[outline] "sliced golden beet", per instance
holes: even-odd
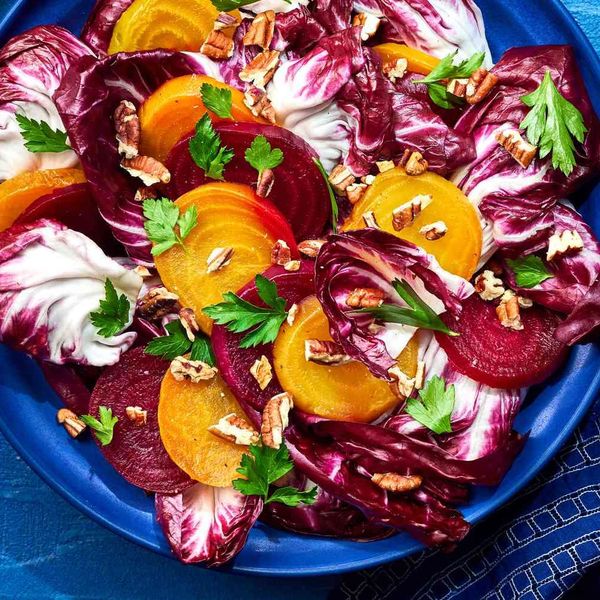
[[[407,60],[408,66],[408,71],[424,75],[428,75],[439,63],[439,59],[421,51],[402,44],[394,43],[384,43],[373,47],[373,50],[381,57],[383,64],[395,64],[397,60],[403,58]]]
[[[337,366],[327,366],[305,361],[305,339],[331,340],[328,321],[316,297],[311,295],[299,304],[299,309],[293,325],[284,324],[274,344],[274,367],[282,387],[294,397],[295,406],[303,411],[336,420],[370,422],[391,409],[398,403],[398,399],[392,392],[388,383],[374,377],[362,363],[354,362]],[[412,340],[399,358],[398,365],[410,377],[416,374],[418,346],[416,341]]]

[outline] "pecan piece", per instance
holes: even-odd
[[[393,62],[389,62],[384,64],[382,68],[383,73],[393,84],[399,79],[401,79],[405,76],[408,69],[408,60],[405,58],[400,58]]]
[[[411,378],[397,366],[394,366],[387,370],[392,379],[391,388],[395,395],[404,400],[405,399],[411,396],[416,386],[416,378]]]
[[[265,355],[261,355],[260,359],[255,360],[255,361],[250,369],[251,374],[258,384],[261,390],[264,390],[270,383],[273,377],[273,372],[271,364]]]
[[[289,423],[289,413],[293,406],[293,400],[291,395],[287,392],[283,392],[271,398],[266,404],[262,414],[261,433],[263,444],[268,447],[279,449],[283,441],[283,433]]]
[[[188,308],[182,308],[179,312],[179,319],[189,341],[194,342],[197,332],[199,334],[200,328],[195,317],[194,309]]]
[[[353,361],[351,357],[344,352],[342,346],[332,341],[328,341],[315,339],[307,339],[305,342],[305,360],[308,362],[313,362],[320,365],[332,366],[333,365],[343,365]]]
[[[281,240],[277,240],[272,249],[271,254],[271,263],[277,265],[283,266],[291,261],[291,250],[289,246],[286,241],[279,239]]]
[[[524,328],[520,318],[520,310],[518,298],[512,291],[508,290],[503,295],[500,303],[496,308],[496,312],[502,326],[515,330],[523,330]]]
[[[385,293],[379,289],[371,288],[355,288],[348,296],[346,299],[346,305],[352,308],[372,308],[382,306],[385,297]]]
[[[494,300],[502,296],[506,292],[501,279],[497,278],[491,270],[485,270],[477,276],[474,282],[475,290],[483,300],[488,301]]]
[[[244,418],[237,416],[234,412],[221,418],[216,425],[212,425],[208,429],[209,432],[218,437],[234,443],[234,444],[247,446],[258,443],[259,439],[258,432]]]
[[[428,161],[424,158],[420,152],[412,152],[409,157],[404,167],[407,174],[413,176],[418,176],[423,174],[427,171],[429,166]]]
[[[149,290],[138,302],[140,316],[149,321],[155,321],[161,319],[165,316],[174,312],[178,312],[179,308],[179,298],[176,294],[169,292],[165,287],[159,286]]]
[[[394,162],[390,160],[386,160],[384,161],[380,161],[376,162],[376,165],[379,171],[379,173],[384,173],[388,171],[392,170],[396,167],[395,166]]]
[[[336,193],[340,195],[344,195],[348,187],[354,183],[356,178],[347,167],[342,164],[337,164],[329,174],[328,179],[331,186]]]
[[[220,30],[213,30],[209,34],[205,41],[200,48],[200,52],[205,55],[214,60],[222,60],[230,58],[233,54],[234,46],[233,40]]]
[[[414,380],[415,382],[414,387],[416,390],[420,390],[423,388],[425,381],[425,362],[421,360],[418,360],[417,365],[417,369]]]
[[[527,168],[531,163],[537,154],[538,148],[524,139],[520,132],[516,129],[505,129],[496,133],[495,137],[499,144],[507,150],[511,155],[523,168]]]
[[[368,185],[364,183],[354,183],[349,185],[346,189],[346,194],[349,202],[353,205],[360,201],[366,192],[368,187]]]
[[[257,45],[264,49],[268,49],[273,39],[275,27],[275,11],[269,10],[256,15],[243,38],[242,42],[244,46],[253,45]]]
[[[169,183],[171,178],[170,172],[161,162],[151,157],[139,155],[130,159],[126,158],[121,161],[121,167],[129,173],[133,177],[139,178],[145,185],[149,187],[158,183]]]
[[[259,54],[239,72],[239,78],[248,83],[252,83],[258,88],[264,90],[266,86],[273,76],[277,67],[279,60],[280,52],[273,50],[265,50]]]
[[[497,84],[499,80],[497,76],[482,67],[476,70],[469,78],[466,89],[465,98],[469,104],[473,105],[482,101],[491,91]]]
[[[431,241],[435,241],[445,236],[448,230],[447,226],[444,221],[437,221],[430,224],[424,226],[420,228],[419,233],[424,236],[427,240]]]
[[[405,493],[419,488],[422,483],[422,477],[418,475],[405,476],[395,473],[391,473],[374,473],[370,480],[376,485],[385,490],[398,493]]]
[[[396,231],[400,231],[405,228],[411,225],[419,214],[432,202],[432,195],[422,195],[424,194],[415,196],[412,200],[401,205],[392,211],[392,223],[393,227]]]
[[[357,13],[352,20],[352,26],[361,28],[361,40],[367,41],[376,34],[380,24],[380,18],[374,15],[365,13]]]
[[[58,410],[56,417],[58,423],[63,425],[68,434],[73,438],[78,437],[86,428],[86,424],[72,411],[66,408],[62,408]]]
[[[140,265],[137,265],[133,270],[137,275],[144,279],[152,277],[152,274],[148,268],[144,266]]]
[[[549,238],[546,260],[550,262],[567,254],[570,254],[581,251],[584,247],[583,241],[577,230],[565,230],[560,233],[556,232]]]
[[[308,239],[310,240],[305,240],[298,244],[298,249],[300,253],[309,258],[316,258],[322,247],[325,243],[325,240],[315,239]]]
[[[468,79],[461,78],[459,79],[453,79],[449,81],[446,87],[447,91],[451,94],[460,98],[465,98],[467,91]]]
[[[125,410],[126,415],[129,420],[133,422],[137,426],[142,426],[147,424],[147,411],[138,406],[127,406]]]
[[[213,249],[207,258],[206,262],[207,266],[206,272],[209,274],[220,270],[230,264],[235,250],[231,247],[218,247]]]
[[[131,102],[123,99],[116,108],[113,115],[118,145],[118,153],[125,156],[125,158],[130,159],[138,156],[141,132],[139,119],[135,105]]]
[[[364,213],[363,213],[362,217],[366,227],[377,229],[380,229],[379,225],[377,222],[376,217],[373,211],[368,211]]]
[[[203,361],[195,361],[183,356],[174,358],[170,365],[170,371],[176,381],[182,381],[187,380],[196,383],[214,378],[218,370]]]
[[[256,194],[260,197],[267,198],[271,191],[273,187],[274,183],[274,173],[272,169],[267,168],[260,172],[258,177],[257,182]]]
[[[244,103],[250,110],[254,116],[261,117],[265,119],[272,124],[276,124],[276,115],[271,103],[264,91],[255,86],[252,86],[247,89],[244,95]]]
[[[299,271],[301,266],[301,262],[298,260],[291,260],[289,261],[283,265],[284,270],[288,271],[289,272],[294,272]]]
[[[287,316],[286,321],[289,326],[291,326],[294,324],[299,308],[298,306],[295,302],[290,308]]]
[[[142,186],[136,190],[135,197],[134,195],[134,200],[141,203],[149,199],[157,199],[158,195],[154,189],[150,187]]]

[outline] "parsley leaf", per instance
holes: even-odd
[[[197,208],[193,205],[180,215],[179,208],[175,203],[166,198],[148,199],[143,202],[143,212],[146,219],[144,226],[149,238],[153,242],[152,255],[159,255],[178,243],[183,247],[184,241],[197,223]]]
[[[104,447],[110,444],[113,438],[113,432],[115,424],[118,422],[118,417],[112,415],[112,409],[104,406],[99,406],[99,420],[90,415],[82,415],[80,418],[83,422],[93,430],[97,438]]]
[[[118,295],[114,286],[110,279],[106,279],[105,284],[105,299],[99,301],[99,310],[90,313],[90,318],[91,322],[97,329],[100,336],[108,338],[113,336],[120,332],[127,324],[129,320],[130,302],[125,294]]]
[[[240,8],[249,4],[256,2],[256,0],[211,0],[214,7],[218,10],[224,12],[232,11]],[[289,4],[291,4],[291,0],[283,0]]]
[[[408,306],[404,307],[385,303],[378,307],[361,309],[351,312],[358,313],[369,313],[378,320],[390,323],[398,323],[415,327],[442,332],[452,336],[457,336],[458,334],[450,330],[440,318],[416,293],[407,282],[396,279],[392,283],[393,287]]]
[[[248,302],[231,292],[223,294],[224,302],[203,308],[203,312],[220,325],[227,325],[228,330],[237,333],[250,331],[240,342],[240,348],[247,348],[273,342],[276,338],[280,328],[288,314],[285,308],[286,301],[278,295],[276,284],[262,275],[256,275],[255,282],[259,297],[269,308],[259,307]]]
[[[159,356],[166,360],[172,360],[178,356],[182,356],[190,352],[190,360],[199,360],[213,366],[215,365],[215,360],[210,343],[207,337],[197,333],[194,342],[190,341],[180,321],[176,320],[168,323],[165,327],[168,333],[168,335],[155,338],[148,343],[145,349],[145,353],[152,355]]]
[[[201,87],[201,94],[203,103],[205,107],[216,115],[221,118],[228,118],[233,119],[232,112],[232,93],[230,89],[217,87],[207,83],[203,83]]]
[[[561,94],[553,82],[550,72],[547,71],[541,84],[534,92],[521,98],[522,102],[532,108],[519,126],[526,131],[528,139],[531,143],[539,146],[540,157],[544,158],[552,152],[552,165],[554,169],[560,169],[567,177],[571,174],[576,164],[574,139],[583,144],[587,130],[581,112]]]
[[[423,389],[419,391],[419,398],[408,398],[406,406],[406,412],[423,425],[437,434],[448,433],[452,432],[450,417],[451,417],[455,401],[455,389],[453,384],[447,387],[444,379],[438,376],[434,376],[428,380]]]
[[[545,264],[541,258],[535,255],[530,255],[512,260],[508,259],[507,264],[514,273],[517,286],[528,289],[532,288],[546,280],[555,277]]]
[[[257,495],[262,497],[265,504],[272,502],[278,502],[293,507],[297,506],[301,503],[312,504],[316,501],[317,487],[305,491],[289,486],[277,488],[269,495],[270,485],[292,470],[294,466],[286,446],[282,444],[278,450],[262,445],[251,445],[249,449],[250,455],[243,455],[238,473],[246,477],[246,479],[236,479],[231,483],[235,489],[245,495]]]
[[[326,183],[330,199],[332,215],[332,229],[333,233],[337,233],[337,226],[339,215],[339,208],[337,202],[336,197],[331,185],[326,171],[321,161],[317,158],[313,158],[315,163],[322,175]]]
[[[454,79],[462,79],[470,77],[475,71],[481,67],[485,58],[485,52],[477,53],[455,65],[454,60],[457,54],[457,51],[444,57],[440,62],[425,78],[413,82],[427,85],[430,98],[437,105],[448,110],[462,104],[462,99],[448,92],[445,83],[446,81]]]
[[[259,177],[265,169],[273,169],[282,163],[284,156],[282,150],[278,148],[273,149],[265,136],[259,135],[254,138],[251,145],[245,152],[245,160],[255,169],[259,172]]]
[[[196,124],[195,135],[189,140],[189,147],[190,153],[196,165],[203,169],[207,177],[219,180],[224,180],[223,172],[225,165],[231,161],[234,155],[233,150],[222,146],[221,138],[215,130],[207,112]]]
[[[46,152],[57,153],[73,149],[67,142],[67,134],[60,130],[53,130],[47,122],[43,121],[36,121],[18,113],[16,118],[22,136],[25,141],[25,146],[29,152],[34,153]]]

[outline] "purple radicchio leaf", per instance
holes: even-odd
[[[124,12],[133,4],[135,0],[97,0],[83,28],[81,35],[81,39],[96,52],[98,56],[107,56],[114,27]]]
[[[318,255],[316,263],[316,286],[318,298],[330,323],[332,337],[338,342],[351,357],[364,363],[374,375],[387,380],[392,380],[387,370],[396,364],[396,359],[417,330],[412,326],[388,323],[383,326],[373,328],[373,318],[366,314],[360,315],[351,312],[346,303],[347,296],[357,288],[369,288],[383,291],[386,303],[406,306],[393,288],[392,283],[395,279],[405,280],[428,306],[439,315],[447,310],[457,315],[460,311],[461,300],[473,293],[473,288],[467,281],[444,271],[433,257],[411,243],[384,232],[372,229],[357,231],[330,236]]]
[[[351,26],[351,20],[353,5],[353,0],[314,0],[310,7],[311,12],[314,18],[330,35],[347,29]]]
[[[600,331],[600,279],[597,279],[579,303],[568,316],[559,326],[556,331],[555,337],[564,343],[571,345],[578,343],[586,343],[598,340],[598,334]]]
[[[221,566],[229,561],[241,551],[246,541],[248,534],[261,512],[263,505],[262,499],[257,496],[246,496],[231,488],[217,488],[199,483],[175,495],[157,494],[155,500],[158,521],[173,551],[183,563],[203,563],[211,567]]]
[[[271,48],[286,53],[287,58],[292,59],[298,58],[304,53],[311,49],[319,40],[327,35],[325,28],[314,18],[306,7],[302,6],[289,12],[277,14],[275,22],[275,33]]]

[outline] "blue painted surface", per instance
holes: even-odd
[[[179,565],[128,543],[107,532],[67,505],[34,476],[15,456],[12,450],[3,443],[0,447],[0,471],[4,484],[0,499],[0,597],[21,598],[157,598],[175,597],[184,598],[224,597],[257,598],[271,597],[323,598],[332,581],[320,579],[282,582],[212,573]],[[598,49],[600,45],[600,16],[594,4],[569,2]],[[502,13],[508,2],[496,5],[493,13]],[[527,36],[533,29],[525,27],[519,35]],[[68,18],[77,19],[80,15],[75,10]]]

